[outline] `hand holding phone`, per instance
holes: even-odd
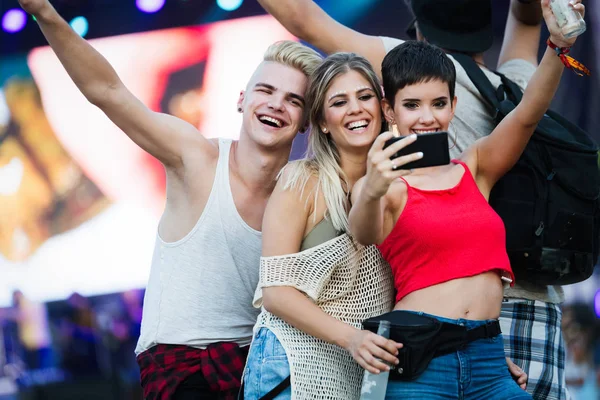
[[[397,152],[390,157],[391,160],[399,157],[418,152],[423,153],[423,158],[410,162],[401,166],[400,169],[411,169],[429,167],[433,166],[446,165],[450,163],[450,159],[448,143],[448,133],[444,131],[434,132],[418,134],[415,142],[408,145]],[[385,141],[384,149],[403,138],[404,137],[394,137]]]
[[[378,199],[386,194],[392,182],[399,177],[410,173],[409,169],[405,168],[406,165],[415,161],[421,158],[422,154],[417,152],[395,159],[390,158],[398,151],[414,143],[417,139],[417,135],[410,135],[398,140],[385,150],[384,147],[387,141],[393,138],[393,133],[388,131],[380,134],[375,140],[368,154],[367,161],[367,169],[363,184],[362,193],[372,200]]]

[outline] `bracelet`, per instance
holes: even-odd
[[[578,75],[581,76],[584,74],[588,76],[591,74],[589,69],[569,55],[570,47],[559,47],[555,44],[548,38],[546,42],[549,47],[555,51],[563,64],[566,68],[571,69]]]

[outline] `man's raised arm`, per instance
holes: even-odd
[[[88,43],[76,33],[72,29],[47,0],[18,0],[23,9],[34,16],[48,42],[73,81],[86,98],[100,109],[139,146],[168,166],[177,168],[183,165],[184,153],[188,149],[199,149],[192,142],[205,146],[210,144],[195,128],[186,122],[172,116],[151,111],[126,88],[108,61]]]
[[[327,54],[338,52],[354,52],[368,59],[380,76],[381,63],[385,55],[385,49],[379,37],[362,34],[339,23],[331,17],[312,0],[258,0],[264,9],[281,23],[288,31],[302,40],[314,46]]]

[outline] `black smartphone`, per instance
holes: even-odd
[[[423,158],[398,167],[401,169],[409,169],[429,167],[434,166],[445,165],[450,163],[450,158],[448,140],[448,132],[442,131],[434,132],[419,134],[417,136],[417,140],[391,156],[390,159],[394,159],[398,157],[408,155],[417,152],[423,152]],[[394,137],[385,142],[384,149],[403,138],[401,137]]]

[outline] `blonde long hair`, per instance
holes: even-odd
[[[287,174],[287,180],[284,185],[284,189],[299,189],[303,197],[305,186],[311,176],[316,176],[318,180],[314,194],[315,205],[318,198],[319,190],[323,191],[328,215],[337,231],[348,231],[349,227],[347,214],[349,207],[349,183],[340,165],[340,156],[338,148],[330,135],[322,132],[320,128],[324,121],[324,113],[325,95],[335,78],[352,70],[361,74],[369,83],[375,92],[379,102],[384,97],[380,82],[370,63],[363,57],[353,53],[335,53],[326,58],[317,68],[311,76],[306,96],[306,104],[310,105],[309,115],[310,127],[307,150],[305,158],[291,163],[286,166]],[[382,113],[382,130],[385,130],[385,120]]]

